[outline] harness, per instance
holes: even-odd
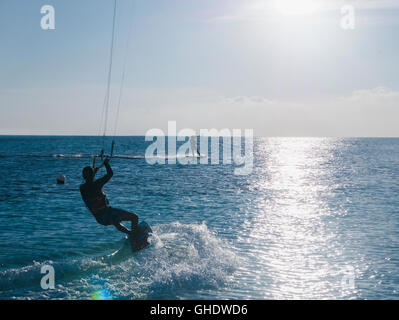
[[[99,196],[97,197],[89,198],[85,200],[84,201],[88,209],[95,215],[96,215],[102,212],[102,210],[106,209],[108,206],[108,204],[105,197],[101,197]]]

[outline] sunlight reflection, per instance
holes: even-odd
[[[327,234],[323,217],[330,214],[328,206],[319,195],[328,191],[328,185],[322,183],[324,172],[323,164],[332,157],[328,141],[322,139],[288,138],[286,139],[270,139],[264,150],[268,160],[264,174],[260,173],[256,182],[256,188],[264,190],[260,194],[273,194],[271,198],[258,198],[259,214],[256,218],[250,234],[251,242],[255,241],[262,247],[267,246],[267,253],[258,256],[259,264],[267,267],[267,271],[271,277],[271,287],[267,289],[273,291],[273,298],[318,298],[328,295],[330,291],[331,282],[326,280],[337,275],[337,271],[329,265],[328,257],[330,240],[334,238],[334,234]],[[260,272],[265,272],[265,267]]]

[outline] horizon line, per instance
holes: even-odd
[[[254,135],[253,138],[322,138],[320,139],[327,138],[354,138],[375,139],[399,139],[399,136],[266,136]],[[92,135],[65,134],[4,134],[0,133],[0,137],[88,137],[101,138],[104,136]],[[126,137],[145,137],[145,135],[118,135],[116,136],[105,136],[109,139],[111,138]],[[197,137],[235,137],[233,136],[205,136],[197,135]],[[187,136],[170,136],[166,135],[163,137],[189,137]]]

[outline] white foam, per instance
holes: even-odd
[[[106,290],[115,299],[146,299],[167,298],[172,299],[187,296],[194,291],[216,289],[220,286],[225,286],[229,276],[237,264],[237,260],[230,247],[209,230],[205,224],[183,224],[177,222],[153,227],[154,233],[150,240],[152,245],[138,253],[132,254],[126,241],[121,249],[99,256],[59,261],[36,262],[32,265],[22,268],[10,270],[1,273],[0,289],[5,297],[17,296],[38,299],[88,299],[97,291]],[[40,267],[45,264],[54,265],[56,290],[45,291],[40,288]]]

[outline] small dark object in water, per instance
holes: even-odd
[[[61,185],[65,184],[66,180],[66,177],[63,175],[59,175],[57,178],[57,184],[60,185]]]

